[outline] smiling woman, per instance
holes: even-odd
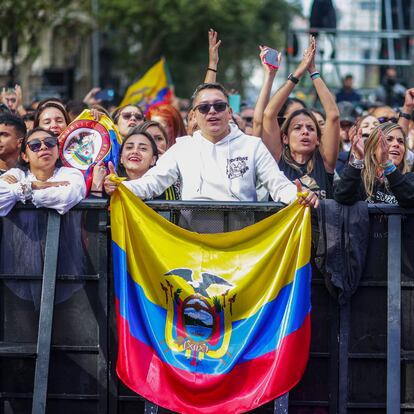
[[[155,165],[158,159],[158,149],[154,139],[150,133],[142,130],[139,125],[131,131],[125,138],[121,146],[120,153],[120,157],[115,171],[110,171],[115,173],[121,177],[125,177],[129,180],[134,180],[140,178],[151,168]],[[156,199],[167,200],[174,200],[178,198],[174,186],[170,186]],[[111,195],[117,186],[108,179],[105,179],[105,190],[107,194]],[[112,165],[109,169],[113,170]]]
[[[37,207],[54,208],[60,215],[65,213],[85,196],[85,185],[83,176],[78,170],[61,166],[58,149],[58,138],[49,131],[41,128],[35,128],[27,134],[22,143],[20,153],[20,157],[17,168],[12,168],[0,177],[0,217],[8,214],[17,201],[24,202],[31,201]]]
[[[406,172],[405,155],[407,150],[404,132],[400,125],[389,122],[377,126],[370,134],[364,145],[363,133],[362,129],[350,136],[352,144],[350,161],[343,171],[335,190],[335,199],[342,204],[352,204],[358,201],[364,200],[370,203],[379,203],[398,204],[403,207],[414,207],[414,173]]]

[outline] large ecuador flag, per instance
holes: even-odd
[[[289,391],[301,378],[308,360],[310,340],[310,209],[295,203],[266,219],[239,231],[217,234],[199,234],[182,229],[169,222],[150,209],[124,186],[120,185],[111,198],[111,220],[116,302],[119,345],[118,349],[117,374],[128,387],[156,404],[181,413],[241,413],[255,408]]]
[[[172,81],[164,58],[162,58],[145,73],[143,77],[129,87],[120,105],[121,106],[129,104],[138,104],[146,111],[151,105],[162,103],[170,103],[173,96],[172,87]]]

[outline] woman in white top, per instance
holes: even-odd
[[[42,128],[35,128],[28,133],[22,142],[19,162],[17,168],[10,169],[0,177],[0,216],[6,216],[18,201],[25,202],[30,201],[37,207],[54,208],[59,214],[63,214],[85,197],[86,189],[83,176],[80,171],[73,168],[63,167],[59,159],[58,140],[54,134]]]

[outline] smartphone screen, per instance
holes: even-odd
[[[241,97],[239,94],[232,94],[230,95],[229,96],[229,105],[231,109],[232,109],[234,113],[240,113]]]
[[[113,89],[103,89],[95,94],[95,98],[99,100],[106,101],[111,101],[115,98],[114,97],[115,94]]]
[[[277,68],[279,67],[278,60],[278,51],[274,49],[270,48],[267,48],[267,52],[265,56],[264,57],[264,62],[269,66],[273,68]]]

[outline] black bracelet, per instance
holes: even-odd
[[[404,118],[410,121],[412,118],[410,114],[402,112],[400,112],[399,114],[399,118],[400,117]]]
[[[299,79],[294,76],[292,72],[291,75],[290,73],[287,79],[294,83],[294,84],[298,84],[299,80]]]
[[[217,73],[217,70],[209,67],[208,68],[207,70],[213,71],[213,72]]]

